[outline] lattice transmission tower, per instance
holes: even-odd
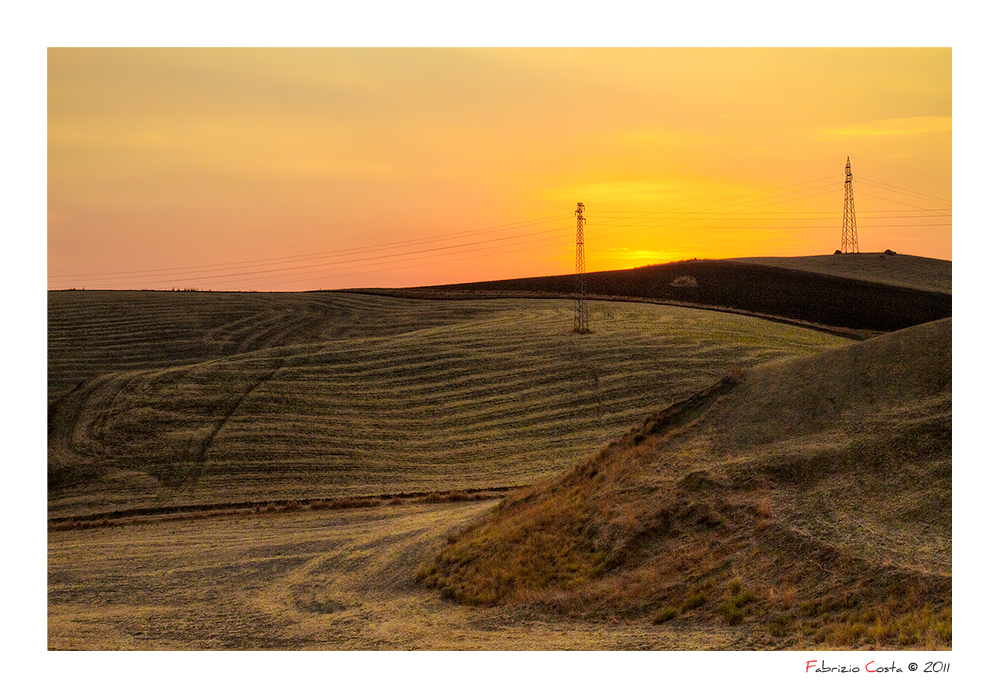
[[[585,208],[583,202],[578,202],[576,211],[577,223],[576,248],[576,300],[574,324],[574,332],[584,334],[590,332],[589,324],[586,285],[585,270],[584,234],[584,224],[586,220],[583,215]]]
[[[844,212],[842,235],[841,252],[846,253],[855,253],[859,252],[856,220],[851,167],[849,158],[848,156],[845,171],[845,189]]]

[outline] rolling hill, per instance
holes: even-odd
[[[656,406],[711,384],[730,369],[846,344],[848,339],[753,318],[666,306],[603,302],[592,305],[592,336],[572,335],[572,301],[544,300],[423,301],[356,294],[264,294],[56,292],[50,294],[49,510],[52,517],[86,516],[133,509],[512,487],[554,474],[604,443]]]
[[[951,640],[951,322],[948,318],[810,356],[776,361],[727,378],[661,411],[567,473],[523,491],[454,538],[418,575],[426,584],[461,602],[543,605],[590,618],[637,617],[673,624],[714,619],[724,624],[755,623],[766,643],[851,647],[949,647]]]
[[[572,334],[572,276],[415,289],[293,293],[62,291],[48,294],[48,515],[49,643],[52,648],[243,648],[698,649],[951,647],[951,263],[900,256],[840,255],[679,263],[590,275],[592,335]],[[508,494],[500,504],[473,501]]]
[[[776,267],[833,276],[838,276],[905,288],[933,292],[952,294],[952,265],[950,261],[888,252],[882,253],[835,254],[793,257],[761,257],[731,258],[730,262]]]
[[[597,297],[653,300],[753,313],[808,322],[832,327],[887,332],[951,316],[951,262],[905,255],[861,253],[791,258],[752,258],[713,260],[691,260],[616,271],[589,272],[586,276],[587,293]],[[427,287],[415,291],[426,294],[480,293],[574,295],[576,281],[575,274]]]

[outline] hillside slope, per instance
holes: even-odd
[[[761,648],[802,644],[837,647],[951,646],[951,320],[945,319],[810,356],[778,361],[723,380],[658,413],[563,476],[510,497],[490,515],[462,533],[421,569],[417,577],[452,599],[473,603],[539,604],[581,616],[646,618],[655,623],[683,624],[687,619],[757,625]]]
[[[50,402],[73,389],[84,380],[106,373],[176,367],[291,345],[354,339],[389,337],[428,328],[487,317],[494,312],[493,305],[472,302],[457,304],[327,292],[297,293],[179,292],[73,290],[48,292],[48,394]]]
[[[852,254],[796,258],[768,258],[764,260],[690,260],[624,270],[592,272],[586,274],[587,293],[593,296],[645,299],[731,309],[804,321],[833,327],[875,331],[891,331],[951,316],[951,262],[903,255],[888,256]],[[421,293],[501,293],[574,295],[576,282],[575,275],[502,280],[421,288]],[[947,279],[948,293],[942,291]]]
[[[752,365],[780,357],[814,353],[850,341],[809,330],[740,316],[646,304],[594,303],[591,336],[573,335],[571,300],[422,301],[351,294],[284,295],[147,293],[123,295],[121,306],[101,311],[108,322],[102,330],[68,322],[73,314],[58,305],[74,296],[54,298],[49,370],[54,377],[81,379],[74,389],[55,395],[49,410],[49,516],[90,516],[132,509],[381,495],[516,486],[546,477],[597,448],[660,401],[677,399],[710,384],[730,367]],[[205,338],[194,344],[197,327],[207,328]],[[116,297],[97,294],[105,307]]]
[[[789,257],[759,257],[731,258],[732,262],[771,266],[863,280],[876,283],[933,292],[952,294],[952,261],[901,254],[877,253],[835,254]]]

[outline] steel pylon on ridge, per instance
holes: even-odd
[[[854,198],[853,191],[852,175],[850,161],[848,156],[845,171],[845,188],[844,215],[842,231],[842,235],[841,252],[848,253],[848,252],[855,253],[859,252]]]
[[[576,211],[577,224],[576,247],[576,296],[574,326],[574,333],[590,333],[587,300],[585,270],[584,235],[583,229],[586,219],[582,216],[586,206],[578,201]]]

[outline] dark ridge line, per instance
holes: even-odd
[[[753,270],[766,273],[775,272],[793,277],[808,278],[818,277],[825,281],[842,282],[864,286],[874,289],[897,290],[940,296],[952,297],[953,293],[902,285],[893,282],[879,281],[839,274],[835,272],[825,272],[774,265],[758,262],[743,262],[741,258],[705,259],[694,258],[690,260],[661,263],[625,269],[591,271],[586,273],[587,279],[598,279],[612,275],[637,276],[644,273],[672,270],[681,270],[692,267],[710,268],[714,266],[740,271]],[[463,282],[447,284],[427,285],[420,287],[403,287],[403,289],[469,290],[500,290],[497,285],[517,283],[540,283],[573,280],[576,276],[572,274],[558,274],[539,277],[523,277],[473,282]],[[861,253],[872,255],[880,253]]]
[[[952,293],[852,277],[830,272],[822,272],[727,260],[688,260],[625,270],[611,270],[586,273],[588,292],[591,297],[608,296],[626,299],[639,298],[730,312],[745,312],[800,321],[839,330],[849,329],[886,332],[952,316]],[[398,291],[413,293],[483,292],[501,297],[504,292],[569,296],[575,291],[574,275],[559,275],[412,287]],[[698,283],[689,287],[674,283],[684,275],[696,278]]]
[[[826,280],[833,281],[845,280],[879,287],[905,290],[952,296],[951,292],[939,291],[895,283],[848,276],[826,271],[816,271],[776,265],[771,265],[761,262],[740,261],[744,258],[732,258],[728,259],[712,260],[706,259],[702,262],[710,262],[723,263],[729,266],[751,267],[764,271],[775,269],[789,271],[797,274],[821,277]],[[883,253],[855,253],[862,255],[883,255]]]
[[[375,507],[384,502],[396,499],[405,500],[418,500],[422,498],[429,498],[428,502],[435,503],[481,499],[490,499],[490,494],[507,492],[527,486],[521,485],[510,485],[482,488],[455,489],[444,491],[418,491],[357,496],[342,496],[314,498],[269,499],[256,501],[141,507],[71,516],[52,517],[48,519],[49,526],[73,523],[101,522],[105,520],[118,520],[122,519],[205,513],[224,513],[265,507],[285,508],[299,506],[301,510],[317,502],[322,505],[319,509],[351,509],[361,507]]]

